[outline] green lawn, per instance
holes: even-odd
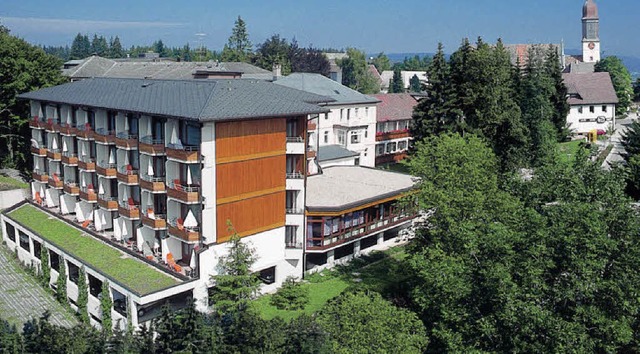
[[[43,238],[86,264],[93,269],[100,271],[112,280],[140,295],[144,295],[179,284],[179,280],[166,274],[139,260],[135,259],[121,251],[109,246],[94,238],[44,212],[29,204],[25,204],[19,208],[8,213],[7,216],[23,225],[28,227]]]
[[[408,276],[403,270],[402,261],[406,256],[404,247],[396,247],[384,252],[374,252],[369,255],[355,260],[344,266],[339,266],[332,270],[328,270],[308,276],[302,286],[308,289],[310,298],[309,304],[302,310],[292,311],[280,310],[270,304],[271,295],[265,295],[252,303],[264,319],[271,319],[275,317],[280,317],[287,321],[298,316],[303,313],[311,314],[320,310],[327,302],[347,289],[359,289],[378,292],[387,297],[393,297],[406,281]]]
[[[0,191],[7,190],[28,188],[29,186],[27,183],[21,182],[14,179],[6,176],[0,175]]]
[[[583,141],[581,140],[575,140],[577,141],[572,141],[559,144],[558,152],[559,156],[560,163],[570,163],[574,161],[575,157],[579,150]]]

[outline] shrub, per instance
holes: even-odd
[[[292,277],[287,277],[283,285],[276,294],[273,295],[271,299],[271,304],[281,310],[295,310],[302,309],[309,303],[309,292],[308,288],[302,286],[302,284]]]

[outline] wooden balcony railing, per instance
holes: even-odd
[[[103,128],[97,128],[94,135],[94,140],[98,143],[104,144],[108,144],[112,145],[115,144],[115,138],[116,140],[115,132],[112,130],[107,130]]]
[[[62,157],[62,163],[66,165],[73,166],[77,166],[78,164],[78,158],[76,154],[74,153],[67,152],[63,152]]]
[[[81,186],[79,195],[81,199],[87,202],[94,203],[98,202],[97,201],[97,194],[93,188],[83,187],[82,188]]]
[[[406,130],[399,130],[387,132],[380,133],[376,133],[376,141],[383,141],[397,139],[410,137],[410,133],[409,130],[404,129]]]
[[[138,170],[133,169],[130,164],[125,166],[120,166],[122,167],[118,168],[117,177],[118,181],[122,182],[126,184],[138,184],[139,179],[138,176]]]
[[[43,146],[42,142],[39,142],[38,145],[40,147],[37,147],[31,146],[31,153],[37,156],[47,156],[47,149],[43,147],[41,146]]]
[[[167,229],[166,215],[162,214],[155,214],[152,209],[142,213],[141,218],[142,224],[152,229],[157,230],[163,230]]]
[[[134,202],[134,204],[122,203],[118,206],[118,211],[120,215],[130,219],[140,219],[140,211],[139,207],[140,207],[138,202]]]
[[[75,196],[79,195],[80,191],[80,189],[76,182],[70,181],[66,181],[63,188],[64,192],[70,195],[74,195]]]
[[[105,163],[104,161],[102,162],[96,166],[96,173],[99,175],[106,177],[111,177],[109,178],[117,177],[117,171],[116,169],[117,165],[113,163]]]
[[[34,170],[32,173],[32,178],[36,181],[42,182],[46,183],[48,180],[48,173],[45,171],[38,169],[34,169]]]
[[[165,147],[163,139],[154,139],[150,136],[146,136],[141,138],[139,143],[138,148],[140,152],[149,155],[156,156],[161,155],[165,155]]]
[[[57,132],[56,128],[59,128],[59,120],[57,119],[51,118],[47,118],[46,122],[45,123],[45,130],[51,132]]]
[[[168,234],[175,237],[188,242],[196,242],[200,240],[200,231],[198,227],[186,227],[174,220],[169,222],[168,229]]]
[[[77,128],[73,125],[69,123],[62,123],[57,130],[63,135],[70,136],[75,136],[77,133]]]
[[[47,157],[52,160],[57,161],[61,161],[62,155],[60,149],[47,149]]]
[[[29,120],[29,125],[31,128],[40,129],[44,129],[45,125],[45,120],[37,116],[34,116],[33,118]]]
[[[184,163],[199,163],[199,146],[186,146],[171,144],[166,149],[167,158],[173,160]]]
[[[115,142],[117,147],[120,148],[129,150],[138,148],[138,137],[137,135],[129,134],[129,132],[121,132],[116,135]]]
[[[57,174],[53,173],[52,177],[48,178],[48,185],[53,188],[58,189],[63,189],[63,185],[64,185],[63,181],[59,178]]]
[[[153,192],[166,192],[165,183],[165,176],[150,176],[146,174],[141,174],[139,182],[141,188]]]
[[[94,134],[95,134],[92,127],[87,123],[83,124],[78,124],[76,127],[76,136],[81,139],[88,140],[93,140],[94,138]]]
[[[104,195],[99,195],[98,198],[98,205],[104,209],[111,211],[119,210],[118,209],[118,204],[117,197],[106,196]]]
[[[174,199],[178,200],[184,203],[199,203],[199,186],[190,186],[177,182],[179,181],[174,181],[169,183],[167,190],[167,196]]]
[[[86,159],[88,160],[80,160],[78,161],[78,165],[79,169],[90,172],[92,172],[96,170],[96,165],[95,160],[91,159]]]

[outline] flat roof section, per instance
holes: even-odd
[[[400,195],[413,189],[418,180],[417,177],[405,174],[358,166],[335,166],[323,169],[322,174],[314,175],[307,178],[307,210],[311,212],[335,212],[353,208],[373,202]]]
[[[5,214],[5,217],[15,221],[34,232],[43,239],[77,259],[91,268],[101,273],[111,280],[137,294],[142,296],[172,287],[184,282],[147,264],[134,258],[129,255],[98,240],[76,228],[71,226],[55,217],[29,204],[25,204]]]

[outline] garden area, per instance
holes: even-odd
[[[252,303],[262,318],[267,320],[278,317],[288,321],[304,314],[312,314],[320,310],[326,303],[346,290],[361,290],[377,292],[386,298],[397,301],[407,280],[407,276],[403,276],[402,263],[407,254],[404,246],[398,246],[382,252],[377,251],[353,260],[347,264],[306,276],[304,281],[298,285],[296,297],[299,297],[299,293],[308,294],[308,300],[298,309],[293,310],[280,309],[273,304],[273,298],[278,295],[270,294],[261,297]]]
[[[0,191],[10,190],[17,189],[22,189],[29,188],[29,185],[27,183],[19,181],[13,178],[7,176],[1,175],[0,176]]]

